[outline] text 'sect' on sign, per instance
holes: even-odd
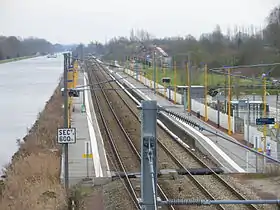
[[[72,144],[76,143],[76,128],[58,128],[57,133],[57,140],[59,144]]]

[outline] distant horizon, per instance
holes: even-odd
[[[230,30],[231,34],[234,34],[235,27],[237,29],[237,33],[240,32],[251,35],[259,33],[263,30],[264,30],[267,25],[266,23],[265,25],[261,25],[258,27],[253,25],[243,26],[239,26],[229,27],[223,30],[221,27],[221,31],[224,36],[227,35],[227,30]],[[100,41],[94,39],[90,41],[87,43],[80,42],[78,43],[61,43],[53,42],[47,39],[42,37],[30,36],[25,37],[21,36],[13,35],[8,35],[0,34],[0,36],[8,37],[12,36],[16,37],[20,40],[28,39],[30,38],[39,39],[43,39],[49,42],[53,45],[57,44],[64,45],[70,45],[70,46],[82,44],[84,45],[88,45],[90,42],[94,42],[96,41],[104,45],[105,44],[109,41],[114,38],[114,37],[113,37],[109,39],[105,39],[104,42],[100,42]],[[200,36],[204,34],[210,34],[215,30],[215,26],[212,31],[208,32],[203,32],[198,36],[197,37],[191,34],[181,35],[182,36],[178,35],[159,37],[155,36],[152,33],[151,35],[157,39],[162,39],[172,37],[185,37],[189,35],[193,36],[196,40],[199,40]],[[130,37],[129,33],[132,29],[131,28],[130,31],[128,31],[127,35],[121,36],[116,35],[115,37],[118,38],[119,37],[124,37],[128,38]],[[146,31],[145,29],[133,29],[133,30],[137,31],[138,30],[142,30]],[[254,33],[251,33],[251,29],[253,28],[254,29]],[[219,24],[216,25],[219,26]],[[146,32],[150,33],[149,32],[149,31]]]
[[[154,36],[159,38],[168,37],[185,36],[189,34],[198,39],[202,33],[211,33],[216,26],[219,25],[224,35],[229,27],[233,31],[235,26],[248,28],[252,25],[257,28],[263,28],[266,24],[266,19],[274,8],[279,6],[279,0],[230,0],[226,1],[222,0],[214,0],[210,1],[200,0],[174,0],[171,2],[163,2],[159,0],[142,0],[137,6],[128,0],[120,0],[116,1],[110,0],[97,1],[87,0],[80,0],[79,2],[66,0],[50,0],[46,1],[30,0],[21,1],[13,0],[2,0],[0,3],[0,16],[1,34],[6,36],[11,35],[15,35],[21,37],[42,37],[52,43],[59,43],[64,45],[81,43],[87,44],[91,41],[97,41],[103,44],[114,37],[129,36],[130,29],[144,29]]]

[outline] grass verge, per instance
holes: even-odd
[[[253,80],[235,77],[231,75],[231,86],[237,86],[232,89],[233,96],[240,93],[247,94],[251,94],[253,93],[259,95],[263,95],[263,82],[259,80]],[[171,80],[170,86],[183,86],[187,85],[187,74],[186,70],[181,69],[177,69],[176,73],[171,69],[163,68],[165,69],[157,68],[156,78],[156,82],[163,85],[162,80],[163,77],[169,77]],[[208,72],[207,77],[207,84],[208,88],[220,88],[223,90],[225,86],[228,87],[228,76]],[[205,76],[203,71],[193,71],[192,74],[191,85],[199,85],[204,86],[205,84],[204,80]],[[273,86],[271,81],[267,81],[267,95],[275,95],[280,92],[277,86]],[[153,80],[154,72],[153,68],[147,67],[140,67],[141,71],[144,71],[148,79]]]
[[[24,138],[24,143],[20,144],[18,152],[15,153],[10,164],[7,166],[6,177],[2,184],[2,190],[0,200],[0,209],[19,210],[17,209],[27,210],[32,209],[37,210],[54,209],[52,210],[65,208],[67,200],[63,187],[60,183],[60,148],[56,143],[56,133],[57,127],[63,126],[63,111],[61,107],[62,103],[62,98],[60,92],[60,86],[55,91],[53,95],[47,103],[44,110],[39,115],[37,120],[30,131]]]
[[[161,78],[166,77],[170,77],[172,85],[186,85],[187,81],[187,71],[183,69],[177,69],[176,74],[176,76],[173,70],[165,68],[162,69],[158,67],[157,70],[156,77],[158,82],[161,83]],[[225,82],[228,78],[228,76],[221,75],[208,72],[207,79],[207,85],[210,86],[223,86]],[[198,71],[192,71],[192,77],[191,84],[194,85],[203,85],[205,84],[204,77],[205,76],[203,71],[196,70]],[[233,77],[231,77],[232,82],[237,82],[241,85],[245,85],[252,84],[252,81],[247,79],[240,79]],[[141,70],[145,71],[148,78],[153,78],[153,68],[145,68],[141,67]]]
[[[2,60],[0,60],[0,64],[5,63],[16,61],[17,61],[21,60],[36,57],[34,56],[24,56],[22,57],[14,58]]]

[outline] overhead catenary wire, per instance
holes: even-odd
[[[132,200],[133,200],[131,194],[130,195],[129,190],[125,183],[125,182],[122,178],[120,173],[118,173],[117,167],[115,163],[109,155],[107,155],[107,157],[112,165],[116,172],[117,177],[120,179],[122,184],[128,193]],[[88,77],[85,77],[87,82],[89,82]],[[93,127],[94,126],[92,121],[90,121],[90,123]],[[85,73],[86,73],[85,69],[84,72]],[[86,115],[88,116],[87,112]]]
[[[203,129],[202,125],[201,127],[198,128]],[[273,202],[275,203],[277,201],[274,200]],[[278,199],[277,202],[279,202]],[[173,203],[176,204],[176,202]],[[265,201],[260,201],[263,202]],[[241,201],[240,204],[242,203]],[[223,200],[222,202],[224,202]],[[250,202],[252,202],[251,200]],[[116,78],[116,80],[117,80],[117,79]],[[198,125],[198,124],[197,123],[197,125]],[[248,202],[249,204],[249,201]]]
[[[256,154],[264,157],[270,160],[275,163],[280,164],[280,161],[277,160],[271,157],[259,152],[254,150],[249,147],[238,142],[228,138],[218,133],[214,132],[209,129],[205,128],[202,124],[190,120],[185,117],[180,116],[179,114],[174,112],[170,111],[163,107],[159,107],[159,110],[166,112],[172,115],[174,115],[184,121],[188,124],[192,125],[192,126],[197,128],[202,131],[202,130],[210,133],[215,135],[219,137],[243,148]],[[127,89],[132,89],[130,90],[137,89],[146,89],[149,91],[154,91],[149,88],[148,87],[146,88],[124,88]],[[117,79],[115,80],[120,82],[123,78],[115,78]],[[94,89],[93,87],[89,87],[89,89]],[[114,89],[112,88],[111,90],[116,90],[114,87]],[[104,90],[106,89],[105,87]],[[122,90],[124,89],[119,89]],[[110,88],[108,89],[110,90]]]

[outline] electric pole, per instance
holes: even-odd
[[[70,61],[70,53],[64,53],[64,128],[68,128],[69,124],[68,126],[68,89],[67,85],[68,81],[68,65]],[[69,175],[68,156],[68,145],[66,142],[64,145],[64,179],[65,189],[68,196],[69,188]]]
[[[191,73],[192,69],[191,56],[191,52],[189,52],[188,55],[188,60],[187,65],[188,65],[187,69],[188,67],[188,73],[187,71],[188,75],[187,74],[188,78],[188,111],[190,115],[191,113],[192,108],[191,105],[191,94],[192,94],[191,90],[191,86],[192,72]]]
[[[156,46],[153,46],[153,79],[154,85],[153,83],[154,89],[154,94],[156,94],[156,53],[155,49],[156,51]]]

